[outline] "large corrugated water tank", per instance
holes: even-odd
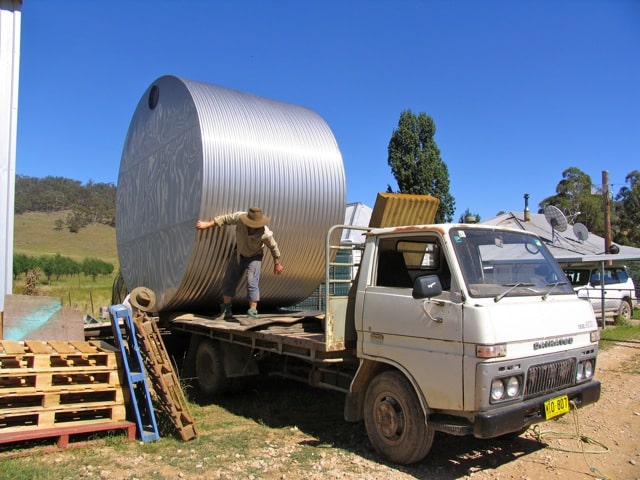
[[[212,85],[171,76],[163,76],[152,83],[139,101],[128,130],[119,170],[116,205],[117,246],[122,275],[127,289],[144,286],[153,290],[157,298],[157,311],[193,310],[203,312],[215,312],[221,299],[221,284],[226,262],[235,244],[234,226],[197,231],[195,225],[197,220],[260,206],[271,219],[269,225],[280,248],[285,269],[281,276],[273,275],[273,263],[266,249],[261,280],[261,309],[292,305],[309,296],[324,277],[324,247],[326,233],[330,226],[343,222],[345,207],[345,183],[343,163],[337,143],[329,127],[319,115],[306,108]],[[246,287],[244,282],[238,289],[234,303],[246,305]]]

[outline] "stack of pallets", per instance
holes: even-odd
[[[110,430],[125,429],[129,439],[135,438],[135,424],[126,421],[126,399],[119,375],[119,356],[113,348],[99,341],[85,342],[41,341],[5,341],[0,341],[0,443],[4,443],[50,437],[57,437],[59,446],[67,446],[70,435]]]

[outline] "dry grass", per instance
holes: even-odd
[[[114,274],[107,276],[99,276],[96,280],[82,275],[52,279],[49,285],[43,277],[37,287],[37,294],[61,298],[62,306],[70,306],[95,316],[99,315],[100,307],[109,305],[111,300],[111,290],[113,279],[119,268],[115,232],[114,228],[104,225],[91,225],[77,233],[70,233],[67,229],[55,230],[55,220],[66,218],[66,212],[49,213],[31,212],[14,217],[14,252],[34,257],[60,255],[71,258],[79,262],[88,257],[94,257],[114,265]],[[22,294],[25,286],[24,277],[22,276],[13,281],[13,294]]]
[[[118,260],[116,242],[115,228],[104,225],[91,225],[82,229],[77,233],[70,233],[67,229],[54,230],[56,219],[66,219],[66,212],[49,213],[37,212],[29,212],[15,217],[14,226],[14,252],[34,256],[59,254],[80,261],[86,257],[96,257],[102,260],[114,264],[117,270]]]

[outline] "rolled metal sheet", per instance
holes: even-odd
[[[343,163],[337,143],[326,122],[314,112],[306,108],[174,76],[162,76],[152,83],[139,101],[129,127],[120,164],[116,203],[116,231],[119,260],[124,281],[129,291],[138,286],[148,287],[156,294],[158,311],[190,310],[206,312],[216,310],[222,296],[221,285],[226,263],[235,245],[234,226],[196,231],[196,220],[259,206],[272,218],[269,225],[279,246],[285,271],[280,277],[273,274],[273,264],[266,250],[261,277],[261,308],[293,305],[311,294],[324,277],[324,246],[326,233],[331,225],[341,223],[344,217],[346,192]],[[244,282],[239,286],[234,303],[246,305],[246,286]]]

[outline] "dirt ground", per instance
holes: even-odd
[[[432,450],[427,458],[416,465],[401,467],[381,462],[371,450],[364,437],[357,436],[353,439],[334,442],[343,448],[337,452],[330,448],[323,448],[312,468],[296,469],[296,462],[290,462],[279,469],[276,465],[283,458],[288,458],[302,444],[323,444],[322,436],[311,436],[302,431],[291,437],[291,444],[275,451],[268,448],[245,454],[231,468],[218,471],[208,470],[207,478],[264,478],[285,480],[294,479],[369,479],[392,480],[415,479],[544,479],[548,478],[626,480],[640,479],[640,343],[624,342],[600,352],[597,369],[597,377],[602,383],[602,395],[598,403],[528,431],[520,437],[509,440],[484,440],[437,435]],[[261,464],[264,476],[259,473],[247,475],[247,471],[256,471]]]
[[[326,455],[328,460],[319,462],[318,471],[298,471],[290,468],[285,474],[268,478],[295,479],[370,479],[393,480],[416,479],[512,479],[531,480],[548,478],[626,480],[640,479],[640,343],[624,342],[600,352],[597,369],[597,378],[602,382],[602,394],[599,402],[534,429],[530,429],[520,437],[510,440],[480,440],[442,435],[436,436],[433,448],[428,457],[416,465],[401,467],[381,463],[365,444],[360,451],[342,455]]]
[[[191,442],[157,446],[136,442],[122,450],[101,441],[88,459],[83,447],[54,451],[40,457],[47,465],[66,465],[65,471],[73,470],[70,478],[110,480],[136,479],[271,480],[349,480],[470,479],[477,480],[510,479],[529,480],[555,478],[567,479],[640,480],[640,342],[624,342],[600,351],[596,375],[602,383],[602,394],[599,402],[536,428],[514,439],[481,440],[437,434],[431,452],[423,461],[411,466],[398,466],[381,461],[370,448],[363,425],[345,423],[340,416],[341,394],[319,392],[293,382],[273,384],[246,392],[234,398],[197,405],[202,423],[198,425],[200,438]],[[293,398],[300,399],[294,408],[284,400]],[[0,457],[0,478],[5,478]],[[21,453],[33,458],[28,449]],[[28,478],[63,478],[44,476]]]

